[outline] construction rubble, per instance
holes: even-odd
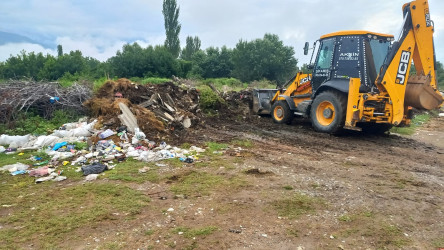
[[[36,137],[31,135],[19,136],[0,135],[0,145],[8,146],[0,146],[0,153],[22,155],[26,152],[38,150],[48,156],[51,160],[46,160],[36,155],[29,159],[36,163],[29,165],[17,163],[0,167],[0,171],[8,171],[13,175],[27,174],[35,178],[36,183],[47,181],[62,181],[68,178],[57,167],[69,165],[76,166],[78,172],[82,172],[86,180],[95,180],[98,174],[115,167],[117,163],[124,161],[129,157],[140,161],[151,162],[174,158],[178,158],[185,163],[191,163],[198,158],[198,154],[206,151],[200,147],[192,146],[188,149],[182,149],[168,145],[164,142],[158,143],[148,139],[144,133],[138,127],[134,127],[134,133],[130,132],[128,126],[121,126],[116,130],[106,129],[96,130],[97,120],[87,123],[85,117],[74,123],[65,124],[51,134]]]
[[[181,88],[175,85],[171,82],[155,85],[142,85],[133,83],[127,79],[120,79],[116,81],[107,81],[90,100],[86,101],[83,105],[89,110],[91,117],[97,117],[98,121],[96,128],[102,128],[100,127],[115,129],[122,125],[127,126],[129,132],[135,133],[135,128],[137,127],[150,138],[154,139],[163,140],[167,139],[173,135],[179,137],[182,132],[190,127],[197,126],[202,117],[202,114],[199,108],[199,94],[197,90],[193,88]]]

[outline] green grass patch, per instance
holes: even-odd
[[[268,79],[264,79],[259,81],[254,81],[247,86],[251,88],[264,89],[276,89],[277,85],[276,82],[267,80]]]
[[[86,142],[74,142],[73,145],[75,145],[75,149],[78,150],[87,150],[88,148],[88,143]]]
[[[426,113],[419,114],[414,116],[409,127],[394,127],[389,131],[391,132],[406,135],[410,135],[414,134],[417,128],[428,122],[431,118],[432,117],[437,115],[433,112],[424,112]]]
[[[345,222],[351,222],[353,219],[350,215],[346,214],[341,216],[337,219],[340,221]]]
[[[277,210],[279,216],[286,217],[291,219],[295,219],[304,214],[309,214],[315,211],[316,208],[325,203],[323,201],[317,198],[310,197],[306,195],[298,193],[290,197],[277,200],[273,201],[271,204],[274,209]]]
[[[192,196],[208,195],[211,191],[224,184],[224,179],[220,176],[214,175],[204,172],[196,172],[192,171],[180,177],[179,178],[178,183],[173,184],[170,190],[176,194],[181,194],[185,195]]]
[[[210,79],[203,80],[200,84],[206,85],[213,84],[214,87],[220,91],[239,91],[244,89],[248,87],[248,83],[244,83],[239,80],[235,78],[208,78]]]
[[[125,162],[119,163],[111,170],[104,172],[106,178],[113,180],[118,180],[122,181],[142,183],[146,181],[154,182],[158,182],[160,178],[157,172],[158,167],[153,164],[154,163],[149,163],[138,161],[134,159],[129,158]],[[144,167],[148,167],[151,169],[144,173],[139,173],[139,169]]]
[[[144,78],[139,81],[137,81],[141,83],[142,84],[162,84],[167,82],[171,82],[171,79],[166,78],[152,77],[147,77],[149,78]]]
[[[19,156],[19,152],[18,152],[14,154],[0,154],[0,167],[6,165],[14,164],[19,162],[21,163],[30,165],[36,163],[47,160],[50,160],[50,157],[43,151],[26,151],[28,152],[23,152],[24,154]],[[37,162],[30,160],[31,156],[35,156],[42,157],[42,160]]]
[[[444,237],[442,237],[437,239],[436,239],[432,241],[433,247],[438,248],[444,248]]]
[[[170,158],[172,159],[168,159],[164,160],[164,163],[166,163],[171,166],[175,168],[179,168],[182,167],[182,166],[187,163],[181,162],[179,158]]]
[[[149,203],[149,198],[142,193],[122,185],[93,183],[62,188],[56,188],[57,183],[49,182],[37,185],[33,183],[34,179],[21,176],[17,178],[3,178],[6,176],[0,175],[1,179],[5,182],[0,190],[0,195],[2,199],[2,204],[9,204],[14,206],[8,212],[2,211],[2,214],[9,214],[0,218],[0,223],[6,227],[0,231],[0,240],[6,248],[18,248],[23,244],[28,244],[32,240],[36,247],[51,245],[55,248],[62,237],[69,235],[73,231],[84,226],[92,227],[101,221],[117,219],[113,213],[125,214],[130,218],[138,213]],[[8,208],[0,207],[0,211]]]
[[[151,229],[149,229],[145,231],[144,234],[144,235],[149,236],[154,234],[155,232],[155,230]]]
[[[173,193],[178,194],[186,195],[191,197],[206,195],[210,194],[212,191],[225,188],[234,189],[247,185],[244,179],[240,177],[229,177],[229,178],[217,175],[210,174],[206,172],[189,171],[184,173],[181,175],[175,175],[168,178],[170,181],[174,182],[170,189]]]
[[[211,154],[215,151],[220,151],[228,148],[228,144],[223,143],[211,142],[207,142],[206,145],[206,147],[209,149],[205,151]]]
[[[182,232],[184,236],[184,237],[188,238],[201,237],[210,235],[215,232],[219,230],[219,228],[215,226],[209,226],[205,227],[197,228],[181,227],[177,227],[172,230],[172,233],[177,234],[180,232]]]
[[[402,248],[408,245],[411,239],[406,238],[399,226],[390,224],[377,218],[372,211],[364,211],[356,213],[346,214],[339,217],[341,230],[337,233],[342,237],[346,238],[350,237],[354,239],[364,237],[374,242],[377,249],[390,249],[394,247],[398,248]]]
[[[252,141],[247,139],[243,140],[234,140],[231,142],[233,145],[238,146],[244,148],[252,148],[254,146]]]
[[[117,78],[111,79],[110,79],[106,77],[102,77],[98,79],[93,82],[93,91],[96,92],[109,80],[117,80]]]
[[[45,135],[53,132],[53,130],[58,129],[62,124],[66,123],[71,122],[80,118],[76,114],[69,112],[61,110],[56,110],[53,114],[52,118],[48,120],[31,112],[19,114],[17,119],[13,123],[9,124],[0,124],[0,134],[19,135],[33,134],[36,135]]]
[[[291,190],[295,189],[291,186],[287,185],[282,187],[284,188],[283,189],[287,190]]]

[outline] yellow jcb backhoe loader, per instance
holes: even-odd
[[[385,132],[393,126],[409,125],[412,117],[412,108],[429,110],[437,108],[443,103],[443,97],[437,88],[435,51],[433,38],[434,26],[433,22],[430,18],[428,0],[417,0],[403,5],[403,24],[396,42],[393,35],[383,34],[366,31],[343,31],[325,35],[313,44],[312,60],[317,47],[317,54],[314,63],[310,63],[313,74],[299,73],[283,87],[279,89],[254,89],[253,94],[253,107],[255,112],[259,114],[271,114],[276,123],[291,123],[295,115],[309,117],[315,130],[327,133],[336,133],[343,129],[365,130],[373,132]],[[408,76],[413,59],[417,75]],[[307,56],[309,45],[307,41],[303,53]]]

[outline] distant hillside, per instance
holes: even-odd
[[[0,31],[0,45],[3,45],[9,43],[28,43],[39,44],[39,43],[25,36],[20,35],[12,33],[4,32]]]

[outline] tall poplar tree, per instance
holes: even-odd
[[[179,6],[178,8],[176,0],[163,0],[163,10],[162,12],[164,16],[166,35],[165,46],[171,53],[176,59],[179,55],[180,51],[180,45],[179,34],[181,29],[181,25],[178,20],[179,14]]]

